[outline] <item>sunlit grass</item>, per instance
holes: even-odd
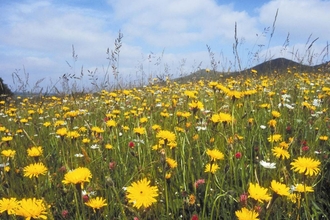
[[[30,215],[22,211],[22,206],[31,201],[35,219],[46,216],[51,219],[159,219],[242,219],[248,215],[254,219],[318,219],[330,212],[326,207],[329,203],[322,194],[329,181],[327,168],[329,147],[329,109],[330,81],[329,74],[301,73],[290,71],[266,76],[256,74],[209,81],[203,80],[181,84],[168,80],[164,85],[155,84],[139,88],[111,91],[103,90],[99,93],[58,97],[43,97],[37,101],[31,97],[11,99],[0,103],[1,173],[0,204],[1,218],[17,219]]]

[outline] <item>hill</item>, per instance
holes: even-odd
[[[260,75],[268,74],[276,72],[280,73],[285,71],[289,68],[299,72],[307,72],[318,71],[318,69],[325,70],[330,70],[330,61],[323,64],[312,66],[306,65],[284,58],[277,58],[272,60],[266,61],[253,67],[240,71],[225,73],[227,72],[214,72],[212,71],[208,72],[204,69],[195,72],[189,75],[175,79],[175,81],[182,83],[190,81],[198,80],[202,78],[210,80],[214,80],[219,78],[219,75],[221,75],[226,78],[226,77],[230,77],[247,74],[250,74],[252,69],[257,71]]]

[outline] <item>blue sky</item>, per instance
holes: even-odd
[[[12,0],[0,2],[0,77],[14,90],[18,87],[12,80],[12,73],[16,71],[22,80],[28,80],[30,91],[37,80],[44,79],[42,86],[55,86],[61,89],[61,75],[70,73],[80,75],[82,66],[84,75],[77,85],[79,88],[91,86],[87,70],[95,72],[99,84],[105,73],[108,63],[106,49],[114,50],[114,42],[120,29],[123,36],[119,59],[119,81],[123,84],[130,82],[138,84],[165,73],[170,73],[172,78],[189,74],[200,68],[212,68],[206,45],[209,45],[218,64],[217,71],[238,69],[233,53],[234,33],[235,21],[237,25],[238,50],[242,68],[249,68],[265,60],[280,57],[285,57],[300,62],[316,64],[330,60],[325,49],[330,38],[330,1],[322,0],[276,0],[270,1],[262,0],[256,1],[192,0],[110,0],[98,1],[76,0],[67,1],[61,0]],[[270,39],[274,18],[278,8],[278,14],[273,35]],[[72,57],[72,44],[78,57],[75,63]],[[312,47],[308,49],[309,45],[317,38]],[[285,43],[289,33],[289,41]],[[109,80],[114,80],[111,74]]]

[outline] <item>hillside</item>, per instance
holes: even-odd
[[[294,69],[299,72],[307,72],[316,71],[319,69],[325,70],[329,70],[330,66],[330,62],[318,65],[313,66],[305,65],[299,63],[285,58],[275,58],[277,59],[270,60],[257,65],[239,72],[240,71],[226,73],[222,72],[216,72],[210,71],[208,74],[205,69],[200,70],[193,73],[189,75],[175,79],[175,81],[180,82],[185,82],[189,81],[198,80],[202,78],[211,80],[214,79],[218,79],[219,75],[221,75],[224,77],[230,77],[234,76],[247,74],[251,73],[252,69],[257,71],[259,75],[260,74],[268,74],[276,72],[280,73],[285,71],[289,68],[290,69]]]

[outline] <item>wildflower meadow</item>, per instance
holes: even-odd
[[[253,71],[243,75],[223,77],[219,74],[213,79],[204,79],[182,83],[167,79],[164,83],[153,82],[146,86],[84,94],[56,95],[45,95],[26,97],[15,97],[0,101],[0,184],[0,219],[11,219],[181,219],[327,219],[330,213],[329,186],[329,153],[330,119],[329,115],[330,93],[330,75],[324,70],[312,72],[301,72],[293,68],[268,74]]]

